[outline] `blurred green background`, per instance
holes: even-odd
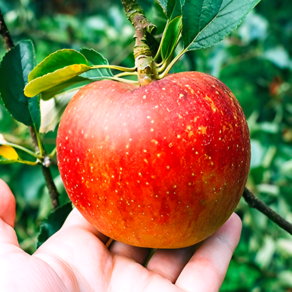
[[[248,184],[250,190],[288,221],[292,222],[292,0],[264,0],[247,17],[241,26],[222,42],[212,48],[200,51],[188,52],[173,68],[172,72],[195,70],[211,74],[219,78],[232,90],[242,106],[248,120],[251,135],[252,153],[251,169]],[[133,38],[133,29],[125,17],[119,0],[98,1],[86,0],[1,0],[0,6],[14,41],[31,39],[36,47],[37,64],[51,53],[62,48],[78,49],[82,47],[93,48],[101,53],[113,64],[131,67],[135,64],[132,56]],[[246,291],[250,292],[271,291],[292,291],[292,237],[278,227],[256,210],[250,209],[242,199],[237,210],[243,221],[243,230],[241,240],[232,260],[224,283],[220,291]],[[36,248],[37,236],[41,222],[46,218],[51,210],[50,200],[40,168],[23,165],[0,166],[0,177],[6,181],[14,192],[17,202],[17,216],[16,231],[22,248],[31,254]],[[14,121],[0,102],[0,133],[9,141],[32,148],[28,127]],[[148,18],[158,26],[158,33],[162,32],[165,19],[157,5],[152,0],[140,1]],[[68,200],[58,172],[57,166],[53,164],[52,171],[63,203]],[[44,142],[48,153],[55,147],[56,130],[44,134]],[[5,53],[5,49],[1,42],[0,49],[0,59]],[[44,109],[49,112],[50,104]]]

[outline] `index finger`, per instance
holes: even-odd
[[[186,291],[198,291],[215,292],[219,291],[223,281],[233,253],[239,241],[241,232],[242,224],[239,216],[234,213],[223,226],[214,234],[206,240],[201,245],[190,260],[181,273],[176,282],[176,285]]]

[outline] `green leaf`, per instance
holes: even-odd
[[[190,29],[185,27],[185,23],[191,23],[191,21],[186,19],[186,17],[183,12],[183,27],[183,38],[188,51],[193,50],[210,47],[219,42],[227,35],[239,25],[247,14],[261,1],[259,0],[223,0],[219,11],[205,26],[199,25],[200,30],[197,34],[193,39],[191,44],[187,42],[191,39],[187,34]],[[185,7],[188,1],[186,0],[183,9],[185,12]],[[207,18],[202,22],[206,23]],[[192,37],[194,34],[192,31]],[[207,13],[210,15],[210,12]]]
[[[191,43],[192,43],[200,31],[202,31],[214,18],[217,14],[219,10],[223,0],[186,0],[182,8],[183,22],[183,31],[182,33],[184,45],[186,47]]]
[[[174,7],[176,3],[176,0],[156,0],[156,1],[162,8],[166,16],[169,18],[171,17]]]
[[[41,122],[41,118],[40,103],[40,96],[38,95],[31,98],[28,100],[28,104],[29,110],[34,126],[35,125],[36,130],[39,131]]]
[[[50,237],[60,229],[68,216],[72,209],[72,203],[68,203],[64,205],[51,212],[47,219],[43,221],[40,228],[40,232],[38,236],[38,238],[37,247],[38,247],[42,244]]]
[[[180,16],[175,18],[167,24],[166,28],[161,41],[162,45],[161,46],[161,56],[163,60],[165,60],[170,56],[171,56],[176,46],[179,39],[180,34],[182,26],[182,17]]]
[[[17,162],[19,159],[19,157],[17,153],[13,147],[6,145],[1,145],[0,148],[0,165],[5,164],[9,164]]]
[[[98,65],[107,65],[109,64],[107,59],[105,58],[99,53],[92,49],[82,48],[80,51],[81,54],[85,56],[91,66]],[[83,74],[83,77],[89,77],[87,78],[94,77],[101,77],[105,76],[112,77],[113,75],[110,69],[106,68],[101,68],[103,69],[94,69]]]
[[[27,82],[29,73],[33,68],[35,64],[35,58],[33,45],[31,41],[24,41],[19,43],[6,53],[2,60],[0,70],[0,92],[2,100],[4,104],[7,109],[15,119],[19,121],[28,126],[33,125],[34,121],[32,120],[31,115],[29,108],[29,103],[28,98],[24,95],[23,90]]]
[[[48,100],[54,97],[59,94],[61,94],[67,91],[71,91],[77,89],[90,83],[95,81],[94,79],[86,78],[80,76],[76,76],[68,80],[49,89],[41,93],[41,96],[42,100]]]
[[[89,65],[87,60],[86,59],[82,54],[75,50],[71,49],[63,49],[55,52],[51,54],[46,58],[31,71],[28,77],[29,82],[36,78],[41,77],[49,73],[53,73],[53,72],[68,66],[78,64]]]
[[[70,65],[61,69],[59,69],[51,73],[49,73],[41,77],[36,78],[29,82],[25,88],[25,95],[29,97],[32,97],[42,92],[52,88],[57,85],[58,85],[91,69],[92,68],[87,65],[81,64],[73,64],[75,65]]]

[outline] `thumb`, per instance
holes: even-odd
[[[15,212],[16,202],[15,204],[15,199],[11,191],[7,185],[4,181],[0,179],[0,244],[6,242],[4,243],[9,243],[18,246],[18,243],[16,235],[14,229],[13,230],[15,219],[16,214]]]

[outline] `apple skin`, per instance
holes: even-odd
[[[230,90],[218,79],[206,74],[195,72],[185,72],[167,76],[163,79],[141,87],[113,81],[98,81],[84,87],[71,100],[62,117],[58,133],[57,142],[58,165],[65,187],[72,202],[87,220],[101,232],[111,238],[135,246],[157,248],[180,248],[192,245],[205,239],[217,230],[230,216],[240,200],[248,175],[250,163],[250,144],[249,131],[244,114],[238,102]]]

